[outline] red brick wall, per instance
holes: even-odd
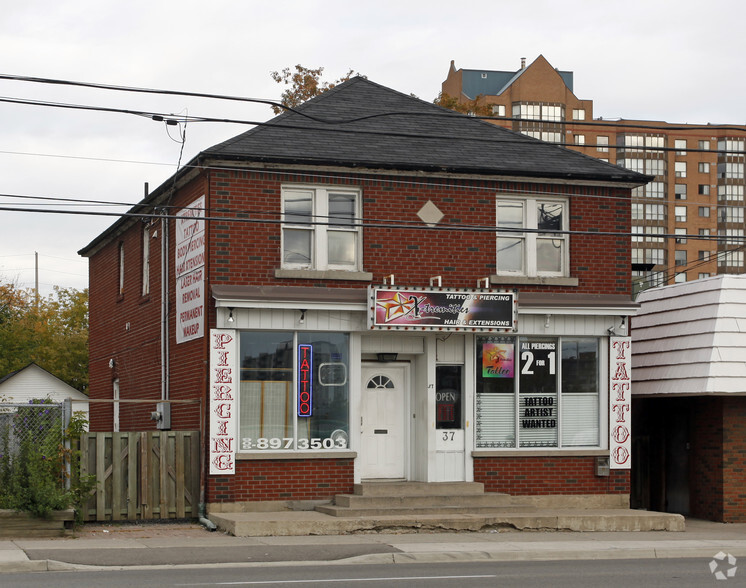
[[[300,459],[284,460],[240,460],[236,462],[236,474],[232,476],[210,476],[207,481],[206,502],[214,503],[219,502],[314,500],[330,500],[334,495],[353,493],[353,459]]]
[[[595,457],[540,456],[542,457],[486,457],[474,459],[474,481],[483,483],[486,492],[499,492],[514,495],[622,494],[630,494],[630,470],[612,470],[609,477],[600,477],[595,475]]]
[[[310,175],[235,171],[212,171],[209,178],[211,205],[219,216],[243,216],[251,222],[211,222],[210,256],[213,261],[209,275],[213,283],[268,285],[345,287],[363,287],[360,282],[277,279],[273,273],[281,264],[280,238],[281,186],[293,183],[345,185],[362,188],[364,217],[371,223],[409,225],[414,228],[373,226],[363,229],[363,270],[374,273],[373,283],[381,283],[384,277],[394,273],[398,284],[427,285],[432,276],[441,274],[444,286],[473,288],[478,279],[495,273],[495,194],[499,192],[523,194],[537,192],[553,197],[568,197],[570,201],[570,229],[576,231],[629,233],[630,228],[629,191],[528,183],[456,180],[434,182],[393,176],[372,180],[352,174],[336,177],[329,173],[319,180]],[[583,294],[630,294],[629,264],[630,264],[629,238],[593,235],[572,235],[570,242],[572,276],[579,279],[579,287],[554,287],[554,291]],[[427,201],[432,201],[445,215],[440,225],[451,224],[484,227],[485,231],[445,230],[426,227],[416,214]],[[547,286],[521,286],[521,291],[547,291]]]
[[[372,272],[374,285],[393,272],[399,285],[426,286],[432,276],[442,275],[444,286],[474,288],[476,280],[495,273],[495,193],[540,194],[568,197],[571,231],[629,233],[629,190],[474,180],[429,180],[418,177],[385,176],[375,179],[353,174],[316,176],[311,175],[212,170],[202,174],[176,194],[170,204],[183,207],[205,193],[210,216],[242,219],[246,222],[212,220],[207,225],[206,332],[215,325],[215,310],[209,295],[211,283],[365,288],[366,282],[274,278],[281,261],[280,241],[281,186],[285,183],[348,185],[362,188],[363,210],[367,222],[400,226],[366,226],[363,231],[363,270]],[[160,238],[151,240],[151,295],[147,298],[140,297],[142,224],[137,221],[90,258],[91,331],[90,338],[90,390],[92,399],[111,398],[112,379],[119,377],[122,399],[160,399]],[[352,460],[238,461],[238,474],[231,478],[208,478],[208,500],[326,499],[337,493],[352,490]],[[617,473],[611,478],[594,478],[592,458],[532,458],[521,461],[477,459],[480,475],[490,488],[508,486],[518,495],[523,480],[530,479],[535,485],[531,493],[629,493],[629,476]],[[627,237],[573,234],[570,238],[571,275],[579,279],[579,287],[521,286],[521,291],[560,292],[578,294],[630,294],[630,245]],[[168,257],[170,270],[169,335],[171,354],[171,400],[198,400],[206,398],[207,368],[207,338],[176,345],[174,333],[174,233],[172,229]],[[155,429],[149,416],[155,404],[120,406],[121,431]],[[427,229],[416,214],[430,200],[444,213],[443,223],[483,227],[483,231]],[[171,424],[173,429],[199,429],[205,419],[197,404],[174,405]],[[111,405],[92,404],[91,430],[111,430]],[[118,295],[118,242],[125,243],[125,293]],[[110,358],[116,361],[115,371],[107,367]],[[513,470],[502,472],[505,466],[512,463]]]
[[[144,223],[138,220],[100,249],[89,261],[90,288],[89,321],[91,326],[89,337],[89,394],[92,399],[111,399],[114,379],[119,378],[121,400],[153,400],[146,404],[120,402],[120,431],[156,430],[156,423],[149,418],[161,396],[161,353],[160,349],[161,297],[161,246],[164,237],[159,219],[148,229],[151,236],[157,229],[158,235],[150,240],[150,294],[142,297],[142,234]],[[168,256],[170,292],[170,320],[171,374],[170,398],[174,400],[189,400],[197,403],[172,405],[172,428],[186,430],[200,429],[200,399],[205,393],[206,367],[203,360],[205,353],[205,339],[175,345],[174,237],[173,220],[171,228]],[[93,402],[90,408],[90,431],[111,431],[113,427],[113,408],[111,404]],[[205,192],[203,182],[195,180],[172,201],[180,205],[188,204]],[[119,243],[124,244],[124,292],[119,294]],[[114,368],[108,366],[113,358]]]
[[[746,397],[725,397],[723,401],[723,454],[722,458],[724,487],[723,492],[723,521],[731,523],[746,523]]]
[[[692,426],[689,458],[690,514],[696,518],[723,522],[723,493],[724,489],[723,450],[723,399],[718,397],[684,399],[689,404],[691,428]]]

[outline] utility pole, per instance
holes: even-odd
[[[38,256],[38,252],[35,251],[35,306],[38,315],[39,307],[39,275]]]

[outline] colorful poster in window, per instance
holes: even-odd
[[[631,337],[611,337],[610,342],[610,382],[609,389],[610,411],[610,469],[631,469]]]
[[[484,343],[482,346],[482,377],[487,378],[514,378],[514,344],[500,343]]]
[[[369,321],[371,329],[387,330],[391,329],[457,331],[465,330],[486,332],[495,331],[511,332],[516,329],[517,303],[515,292],[491,290],[473,290],[451,289],[429,290],[413,288],[397,288],[370,289]]]

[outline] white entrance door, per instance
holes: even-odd
[[[361,436],[361,478],[366,479],[400,479],[405,478],[406,465],[405,460],[405,446],[407,439],[405,427],[407,406],[407,386],[408,364],[382,363],[370,363],[362,365]]]

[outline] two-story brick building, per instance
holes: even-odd
[[[593,496],[602,504],[623,504],[629,497],[627,386],[626,321],[636,308],[630,293],[630,191],[650,178],[433,105],[358,77],[225,143],[207,149],[81,251],[90,261],[90,397],[121,401],[91,405],[91,430],[143,430],[157,427],[150,414],[160,402],[161,425],[204,432],[205,502],[326,500],[365,479],[483,481],[487,490],[534,496]]]

